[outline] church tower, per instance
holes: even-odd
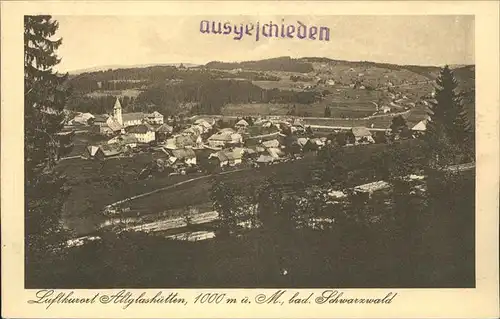
[[[113,111],[114,111],[114,117],[117,122],[121,125],[123,126],[122,109],[119,99],[117,98],[115,103]]]

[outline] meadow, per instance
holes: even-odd
[[[211,210],[210,190],[212,185],[213,177],[208,177],[188,183],[125,203],[123,207],[127,207],[135,214],[139,213],[141,217],[148,215],[158,216],[160,218],[178,216],[189,207],[194,208],[202,212]],[[307,153],[302,159],[255,168],[236,171],[216,177],[229,184],[241,184],[241,181],[245,181],[245,189],[260,186],[266,179],[270,178],[275,182],[282,185],[299,185],[310,186],[314,183],[314,179],[324,170],[324,163],[313,153]],[[356,185],[373,181],[372,161],[374,157],[388,148],[388,144],[374,144],[345,147],[341,149],[343,156],[339,163],[359,177],[353,180]],[[399,149],[411,149],[421,145],[421,140],[407,140],[402,143],[393,146]]]
[[[156,159],[167,157],[164,153],[154,152],[137,154],[133,157],[110,158],[102,162],[94,160],[74,159],[62,161],[57,165],[57,171],[66,175],[71,190],[63,208],[63,217],[66,227],[77,235],[92,233],[107,218],[101,214],[105,206],[129,197],[172,185],[191,179],[205,176],[201,173],[194,173],[187,175],[176,175],[170,176],[166,173],[157,173],[152,178],[138,181],[137,176],[140,170]],[[169,217],[181,214],[183,209],[190,207],[198,207],[205,211],[210,205],[209,195],[212,181],[212,177],[208,176],[176,187],[128,202],[124,206],[129,207],[132,214],[137,215],[159,214],[167,212]],[[228,182],[234,182],[245,181],[245,185],[260,185],[266,178],[273,177],[279,182],[286,184],[300,181],[307,183],[322,164],[313,153],[308,153],[303,159],[261,167],[226,173],[217,177]],[[350,167],[357,169],[363,166],[370,156],[385,149],[388,145],[382,144],[344,147],[345,158],[343,162]]]

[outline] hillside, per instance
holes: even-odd
[[[391,109],[388,116],[410,110],[419,116],[411,118],[417,122],[425,116],[425,100],[430,99],[439,67],[430,66],[398,65],[365,61],[346,61],[315,57],[293,59],[288,56],[262,60],[230,63],[213,61],[199,67],[179,67],[175,65],[164,65],[111,69],[83,73],[70,76],[67,85],[73,88],[73,94],[66,108],[73,110],[94,113],[111,113],[115,97],[121,97],[126,111],[158,111],[165,115],[184,113],[185,115],[206,114],[236,115],[291,115],[307,117],[323,117],[326,107],[330,109],[330,117],[340,119],[357,119],[379,114],[382,107]],[[474,113],[475,66],[454,66],[454,71],[468,109]]]
[[[72,76],[78,75],[84,73],[96,72],[109,70],[124,69],[130,69],[150,67],[172,66],[175,67],[183,66],[187,68],[191,68],[200,66],[198,64],[186,63],[168,63],[164,64],[152,64],[130,65],[111,65],[99,66],[88,68],[68,71],[69,75]]]

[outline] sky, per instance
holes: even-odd
[[[302,57],[311,56],[354,61],[368,61],[419,65],[474,64],[474,16],[433,15],[415,16],[212,16],[72,16],[53,16],[59,23],[59,29],[56,36],[64,39],[57,53],[63,59],[56,69],[62,72],[105,66],[125,66],[176,63],[186,63],[203,64],[213,60],[229,62],[255,60],[281,56]],[[232,35],[204,34],[200,32],[200,24],[202,20],[229,22],[233,25],[259,22],[261,24],[272,22],[280,25],[283,18],[285,25],[298,25],[297,20],[309,27],[313,26],[330,28],[330,41],[323,41],[293,38],[265,38],[255,41],[255,36],[247,36],[235,41]]]

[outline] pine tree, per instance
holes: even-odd
[[[324,110],[324,117],[328,118],[331,117],[331,111],[329,106],[326,106]]]
[[[400,115],[397,116],[392,119],[392,121],[390,127],[392,134],[396,134],[401,133],[406,127],[407,129],[407,123],[404,117]]]
[[[457,90],[458,85],[453,73],[447,65],[441,71],[439,76],[436,81],[437,86],[435,90],[435,100],[431,102],[429,109],[429,120],[427,124],[427,129],[426,140],[433,153],[441,164],[451,164],[468,153],[470,141],[470,131],[471,127],[465,110],[462,101],[462,95]]]
[[[59,157],[58,150],[58,138],[57,133],[62,129],[64,117],[63,109],[66,102],[67,92],[62,85],[68,75],[59,75],[52,68],[60,62],[55,52],[62,43],[61,39],[51,40],[58,27],[58,23],[49,16],[24,16],[25,79],[25,100],[24,104],[25,128],[25,225],[27,266],[45,260],[48,253],[56,251],[61,247],[64,237],[63,228],[61,222],[61,211],[66,192],[63,178],[54,172],[54,167]]]

